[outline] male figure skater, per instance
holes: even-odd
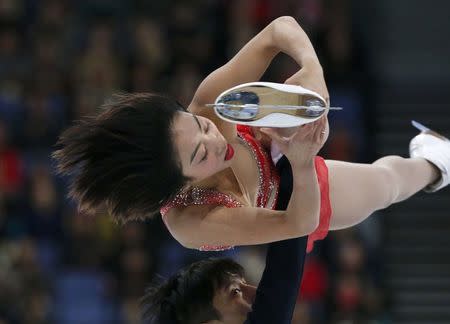
[[[158,287],[152,287],[148,289],[142,301],[144,319],[151,323],[172,324],[184,323],[189,324],[216,324],[220,323],[235,324],[260,324],[269,323],[286,324],[291,323],[293,313],[303,272],[306,250],[307,236],[268,244],[265,270],[257,288],[246,283],[244,277],[244,269],[231,259],[208,259],[197,262],[181,270]],[[292,190],[292,172],[291,167],[286,157],[282,157],[278,162],[277,166],[281,179],[281,185],[276,209],[286,209]]]

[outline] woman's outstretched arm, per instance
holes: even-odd
[[[227,208],[220,206],[190,206],[183,209],[173,208],[165,216],[166,224],[173,237],[185,247],[197,249],[204,245],[215,246],[233,246],[262,244],[299,237],[307,235],[314,231],[319,224],[320,194],[317,182],[318,182],[313,162],[297,170],[298,177],[294,175],[292,196],[286,211],[277,211],[264,208],[250,207]]]
[[[306,34],[294,18],[285,16],[277,18],[247,43],[229,62],[213,72],[200,84],[188,109],[190,112],[210,118],[226,132],[235,129],[235,125],[224,122],[216,117],[211,109],[204,106],[208,103],[213,103],[218,95],[227,89],[239,84],[259,80],[273,59],[278,53],[282,52],[293,58],[306,73],[302,80],[302,85],[318,92],[325,97],[328,96],[323,78],[323,72],[311,42]]]

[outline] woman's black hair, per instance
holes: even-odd
[[[145,295],[141,300],[142,316],[145,323],[171,324],[194,324],[221,319],[221,315],[213,305],[213,300],[215,292],[219,289],[227,286],[233,277],[244,278],[244,271],[241,265],[228,258],[209,258],[192,264],[178,272],[163,283],[153,285],[146,289]]]
[[[145,219],[157,213],[162,205],[170,199],[190,180],[184,175],[172,141],[171,126],[177,112],[184,111],[183,107],[175,101],[165,96],[151,93],[116,94],[103,105],[98,115],[84,118],[63,132],[57,143],[58,148],[52,155],[57,161],[58,173],[72,176],[69,196],[77,201],[80,210],[93,213],[102,208],[106,208],[116,221],[123,223],[130,220]]]

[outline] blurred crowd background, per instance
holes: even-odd
[[[71,323],[75,324],[114,323],[139,323],[139,298],[155,276],[167,276],[187,264],[208,256],[232,256],[246,268],[249,281],[256,284],[264,266],[265,246],[238,248],[220,254],[185,250],[170,236],[159,218],[143,223],[132,223],[119,228],[108,216],[88,217],[77,212],[73,203],[65,199],[67,180],[56,177],[50,155],[59,133],[75,119],[95,112],[106,97],[117,91],[155,91],[172,95],[183,104],[188,103],[201,80],[210,72],[226,62],[248,40],[277,16],[288,15],[295,17],[311,38],[323,65],[333,105],[346,107],[342,113],[330,115],[332,134],[321,155],[327,158],[364,162],[370,161],[375,153],[371,151],[370,97],[371,75],[363,38],[353,26],[354,11],[350,0],[325,1],[313,0],[184,1],[110,0],[0,0],[0,323]],[[332,233],[309,255],[293,323],[389,323],[388,295],[381,272],[379,225],[375,216],[360,226],[347,230]],[[264,76],[264,80],[282,82],[298,69],[292,59],[279,55]]]

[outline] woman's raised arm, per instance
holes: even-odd
[[[322,70],[311,42],[306,34],[294,18],[286,16],[277,18],[247,43],[229,62],[213,72],[205,78],[198,88],[188,109],[190,112],[210,118],[226,132],[228,127],[231,131],[235,129],[235,125],[221,121],[220,119],[216,117],[211,109],[204,106],[208,103],[213,103],[218,95],[227,89],[239,84],[259,80],[273,59],[278,53],[283,52],[292,57],[299,65],[299,66],[308,70],[311,80],[316,78],[320,81],[310,80],[302,80],[309,83],[316,84],[322,82],[323,78]],[[302,86],[308,87],[308,83]]]

